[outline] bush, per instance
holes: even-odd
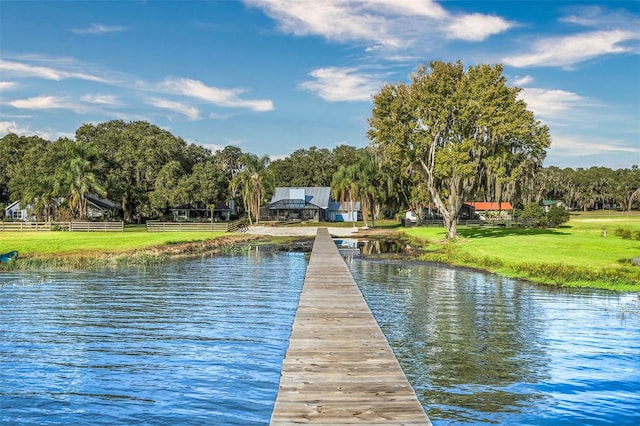
[[[616,236],[623,238],[621,239],[629,240],[631,239],[640,240],[640,231],[637,231],[633,232],[629,229],[626,229],[618,227],[614,232]]]
[[[549,227],[557,227],[564,223],[569,222],[569,213],[564,207],[556,205],[552,205],[546,215],[547,223]]]
[[[543,207],[536,203],[529,203],[520,214],[520,220],[527,226],[532,226],[536,227],[545,225],[545,213]]]

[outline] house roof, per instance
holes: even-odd
[[[292,195],[297,196],[300,194],[304,193],[304,201],[307,203],[311,203],[320,208],[325,210],[329,207],[329,203],[331,200],[331,187],[276,187],[271,203],[272,204],[281,200],[289,200],[302,199],[292,197]]]
[[[111,200],[104,198],[99,197],[97,194],[86,194],[85,197],[87,201],[88,201],[97,207],[103,210],[109,210],[114,209],[115,205]]]
[[[312,203],[299,199],[282,199],[272,203],[268,205],[268,210],[316,210],[320,208],[320,207]]]
[[[466,202],[463,204],[467,204],[473,207],[477,211],[496,211],[503,210],[501,211],[510,210],[513,208],[510,202]]]
[[[17,207],[19,208],[19,201],[16,201],[8,205],[5,209],[5,211],[7,211],[11,209],[17,205],[18,205]]]

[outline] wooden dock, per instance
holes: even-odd
[[[430,421],[357,286],[347,266],[326,229],[321,227],[317,232],[288,348],[283,364],[278,394],[271,420],[271,425],[314,424],[338,425],[345,424],[430,425]]]

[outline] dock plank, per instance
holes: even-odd
[[[357,286],[347,266],[326,229],[319,228],[316,236],[287,351],[282,368],[279,390],[271,420],[271,425],[325,424],[330,425],[365,424],[431,425],[428,418]]]

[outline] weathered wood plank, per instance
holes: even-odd
[[[314,244],[287,352],[283,364],[278,394],[271,420],[271,425],[291,425],[308,423],[333,425],[352,424],[388,424],[431,425],[429,420],[348,269],[326,229],[319,229]]]

